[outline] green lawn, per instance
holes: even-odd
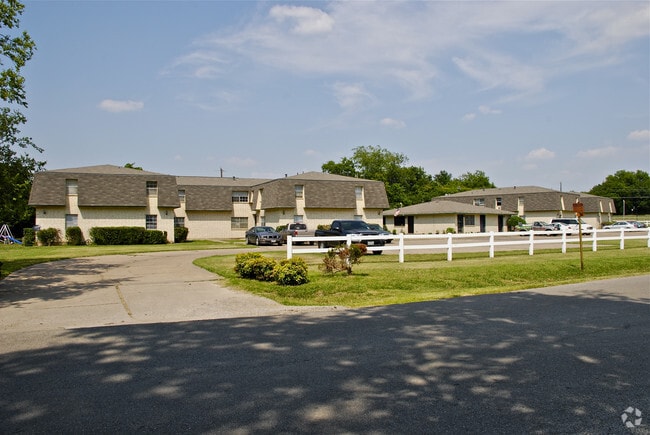
[[[650,251],[646,241],[626,241],[626,250],[619,250],[617,241],[599,244],[598,252],[584,251],[585,271],[580,271],[579,251],[572,247],[567,254],[560,254],[557,250],[537,251],[534,256],[529,256],[526,251],[497,252],[492,260],[485,253],[455,254],[452,262],[446,261],[446,254],[408,254],[405,263],[398,263],[396,255],[364,256],[361,264],[354,266],[352,275],[325,275],[319,268],[324,254],[308,254],[301,257],[308,263],[310,283],[295,287],[241,279],[233,272],[235,255],[215,255],[196,260],[196,264],[223,277],[222,285],[247,291],[270,298],[286,305],[331,305],[357,307],[403,303],[472,295],[495,293],[614,277],[637,275],[650,273]],[[68,258],[104,255],[183,250],[216,250],[227,248],[246,248],[245,242],[235,240],[222,242],[200,241],[165,245],[135,246],[83,246],[25,247],[18,245],[0,245],[0,256],[2,276],[29,265]],[[280,260],[286,258],[285,250],[266,251],[263,255]]]
[[[530,256],[523,251],[499,253],[492,260],[484,254],[457,254],[452,262],[447,262],[445,254],[425,255],[408,255],[405,263],[399,264],[395,255],[364,256],[361,264],[354,266],[353,275],[325,275],[319,268],[324,255],[310,254],[302,256],[309,266],[310,283],[295,287],[281,286],[277,284],[241,279],[233,272],[234,256],[216,256],[195,260],[196,264],[225,278],[224,285],[245,290],[277,301],[286,305],[330,305],[356,307],[404,303],[472,295],[495,293],[593,280],[650,273],[650,251],[643,240],[635,244],[629,241],[624,251],[614,246],[599,246],[599,252],[584,252],[584,272],[580,268],[580,259],[578,250],[571,250],[566,254],[548,251]],[[265,255],[280,260],[285,257],[283,253],[270,253]]]

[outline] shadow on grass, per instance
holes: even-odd
[[[592,290],[577,297],[524,292],[363,309],[344,312],[94,328],[56,332],[47,348],[0,354],[0,432],[191,433],[433,433],[628,433],[619,416],[629,405],[650,413],[650,359],[646,348],[650,338],[650,300],[620,298],[598,283]]]

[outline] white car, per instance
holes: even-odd
[[[620,221],[609,225],[605,225],[602,229],[621,229],[626,230],[630,229],[632,230],[637,228],[635,225],[629,222],[624,221]]]

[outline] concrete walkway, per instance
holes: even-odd
[[[195,259],[219,253],[212,250],[157,253],[80,258],[39,264],[13,273],[0,282],[0,329],[6,332],[115,325],[120,324],[149,323],[228,318],[333,309],[325,307],[287,307],[265,298],[220,286],[219,277],[192,264]]]

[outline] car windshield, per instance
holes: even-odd
[[[342,228],[345,230],[350,230],[357,229],[366,230],[370,229],[366,223],[362,221],[345,221],[347,222],[342,222]]]
[[[257,232],[274,232],[274,229],[271,227],[258,227]]]

